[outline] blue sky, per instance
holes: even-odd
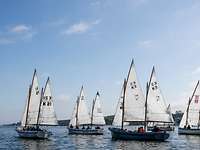
[[[0,85],[0,123],[7,123],[19,120],[23,111],[28,89],[28,85],[30,84],[34,68],[37,68],[40,86],[44,86],[45,81],[48,75],[52,81],[53,89],[53,94],[55,98],[55,108],[57,113],[58,119],[67,119],[70,117],[74,103],[82,85],[84,85],[86,94],[89,106],[98,89],[101,93],[104,115],[114,114],[115,108],[120,92],[123,79],[127,74],[131,59],[134,58],[138,76],[144,91],[145,84],[149,78],[152,66],[155,65],[158,78],[165,98],[172,106],[173,110],[182,109],[187,102],[187,97],[190,96],[195,84],[200,77],[200,2],[197,0],[86,0],[37,0],[33,1],[29,0],[21,0],[17,1],[9,0],[0,0],[0,7]]]

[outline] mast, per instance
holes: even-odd
[[[76,105],[77,105],[76,114],[76,126],[78,126],[78,110],[80,98],[78,95]]]
[[[191,98],[189,98],[188,107],[187,106],[186,117],[186,127],[188,125],[188,121],[189,107],[191,102],[193,98],[197,88],[199,84],[199,79],[197,83],[197,84],[194,90]]]
[[[121,129],[123,129],[124,123],[124,108],[125,104],[124,106],[125,102],[125,98],[126,86],[127,82],[125,78],[124,80],[124,86],[123,84],[124,88],[123,95],[122,108],[122,116]]]
[[[199,111],[199,115],[198,126],[198,130],[200,126],[200,109]]]
[[[28,119],[28,114],[30,101],[31,94],[31,90],[32,86],[30,84],[29,88],[28,101],[26,113],[26,117],[25,126],[26,127]]]
[[[41,106],[43,95],[43,87],[41,90],[41,94],[39,107],[37,120],[37,124],[36,125],[38,129],[39,127],[39,120],[40,116]]]
[[[97,92],[94,100],[93,101],[92,109],[91,116],[91,127],[93,124],[93,120],[94,108],[96,102],[97,96],[100,94]]]
[[[145,118],[144,127],[146,133],[147,130],[147,99],[149,86],[147,81],[146,90],[146,94],[145,107]]]

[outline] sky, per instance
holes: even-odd
[[[132,59],[134,58],[138,78],[144,92],[146,83],[149,79],[152,67],[155,66],[157,76],[166,102],[171,104],[173,111],[178,110],[184,110],[189,96],[191,96],[194,86],[200,78],[200,0],[83,0],[20,0],[16,1],[10,0],[0,0],[0,90],[0,124],[19,121],[22,115],[28,91],[28,88],[31,81],[34,69],[36,68],[39,80],[40,88],[44,85],[48,76],[50,76],[55,104],[55,108],[58,119],[69,119],[77,97],[83,84],[88,106],[90,106],[97,90],[100,92],[103,111],[105,115],[114,114],[124,77],[126,77]]]

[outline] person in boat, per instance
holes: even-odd
[[[90,129],[89,125],[88,127],[87,125],[87,129]]]
[[[76,129],[79,129],[78,125],[77,127],[76,125]]]
[[[138,130],[139,133],[144,133],[144,128],[143,127],[139,127]]]
[[[83,125],[82,129],[85,129],[85,126]]]
[[[191,129],[190,125],[188,125],[187,129]]]
[[[160,130],[160,128],[156,126],[154,126],[152,130],[154,132],[159,132]]]
[[[100,129],[100,127],[98,126],[96,127],[94,128],[96,129]]]
[[[73,126],[74,125],[70,124],[70,128],[73,128]]]

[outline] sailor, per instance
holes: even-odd
[[[144,128],[143,127],[139,127],[138,130],[139,133],[144,133]]]
[[[79,129],[78,125],[77,127],[76,125],[76,129]]]
[[[70,124],[70,128],[73,128],[73,126],[74,125]]]
[[[85,129],[85,126],[83,125],[82,129]]]
[[[190,125],[188,125],[187,129],[191,129]]]
[[[159,127],[155,126],[154,126],[152,130],[154,132],[159,132],[160,131]]]

